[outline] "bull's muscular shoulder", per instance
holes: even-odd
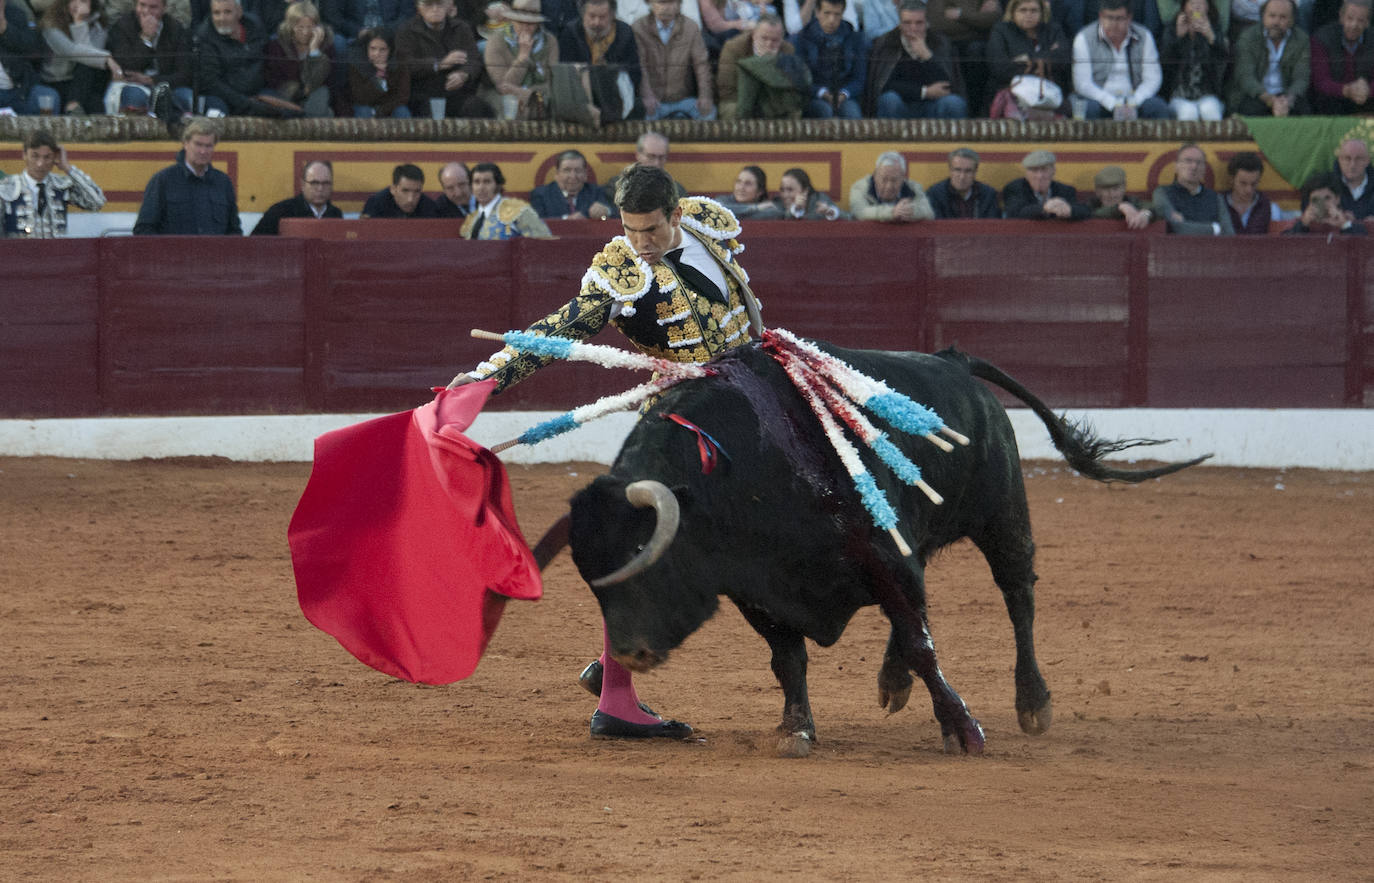
[[[624,236],[616,236],[594,258],[582,281],[583,291],[600,291],[622,303],[622,315],[631,316],[635,312],[633,304],[656,286],[662,293],[674,289],[677,283],[670,269],[661,263],[652,267],[637,254]]]
[[[741,231],[740,223],[734,213],[720,203],[707,197],[696,196],[684,198],[678,202],[682,212],[682,223],[708,241],[717,244],[725,251],[724,259],[728,260],[730,255],[738,254],[743,251],[743,245],[739,243],[737,238]]]

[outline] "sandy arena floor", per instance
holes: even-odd
[[[511,605],[482,665],[470,680],[443,688],[411,686],[366,668],[301,617],[284,534],[309,466],[200,460],[119,462],[0,458],[0,685],[0,880],[137,880],[776,879],[788,874],[811,880],[977,879],[1353,880],[1374,878],[1374,474],[1200,468],[1138,487],[1100,486],[1046,462],[1026,465],[1039,550],[1038,653],[1056,705],[1053,729],[1038,739],[1020,733],[1012,705],[1012,639],[1004,607],[981,559],[966,543],[944,554],[929,571],[932,623],[945,672],[987,729],[986,757],[946,757],[924,693],[890,718],[877,707],[876,673],[887,631],[875,610],[862,611],[837,647],[812,650],[811,684],[820,742],[807,760],[772,756],[781,703],[764,644],[730,606],[698,632],[662,670],[637,681],[649,704],[698,728],[697,743],[591,742],[586,722],[594,707],[574,677],[600,647],[598,610],[565,554],[548,571],[544,601]],[[599,466],[512,467],[522,526],[533,541]]]

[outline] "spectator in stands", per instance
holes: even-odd
[[[1311,80],[1310,41],[1306,33],[1294,26],[1294,0],[1264,0],[1260,23],[1243,31],[1235,43],[1228,103],[1231,112],[1243,115],[1283,117],[1308,114],[1309,107],[1306,95]]]
[[[398,27],[395,40],[397,60],[409,68],[411,94],[410,109],[413,116],[430,117],[433,113],[432,101],[443,100],[442,115],[451,118],[490,118],[495,114],[478,93],[484,70],[473,27],[454,15],[453,0],[416,0],[417,14]]]
[[[413,13],[414,5],[408,0],[321,0],[320,10],[325,22],[333,29],[336,37],[335,48],[336,58],[344,58],[345,48],[352,43],[358,50],[366,50],[367,42],[364,38],[364,31],[381,32],[391,35]]]
[[[997,22],[990,31],[987,52],[989,91],[995,94],[1010,87],[1015,77],[1037,77],[1059,87],[1061,96],[1067,96],[1071,90],[1072,43],[1057,23],[1050,18],[1049,0],[1010,0],[1002,21]]]
[[[354,117],[367,119],[378,117],[410,118],[410,68],[394,59],[393,39],[386,30],[369,28],[363,30],[358,40],[366,55],[355,53],[348,72],[348,87]]]
[[[777,202],[783,219],[816,220],[849,220],[850,216],[833,203],[828,196],[815,190],[807,173],[802,168],[790,168],[782,174]]]
[[[602,123],[628,118],[643,118],[643,107],[638,100],[641,78],[641,68],[636,39],[629,24],[616,19],[616,0],[582,0],[580,20],[567,26],[559,36],[559,57],[561,62],[590,64],[593,103],[600,109]]]
[[[42,40],[30,23],[26,13],[17,0],[4,0],[4,14],[0,18],[0,108],[10,108],[19,114],[36,115],[45,109],[48,114],[55,113],[60,104],[60,97],[55,89],[38,83],[33,60],[40,56]]]
[[[476,202],[471,189],[469,169],[462,162],[452,162],[443,166],[437,175],[440,186],[443,192],[435,201],[438,216],[445,218],[464,218],[476,209]]]
[[[1173,116],[1169,106],[1158,94],[1162,84],[1162,71],[1155,39],[1145,27],[1134,22],[1127,0],[1100,0],[1097,22],[1081,29],[1073,39],[1073,90],[1085,100],[1084,118],[1090,120],[1109,118],[1123,120],[1136,119],[1169,119]]]
[[[672,117],[714,121],[717,115],[714,99],[714,80],[706,46],[700,28],[681,12],[681,0],[652,0],[649,14],[637,19],[632,26],[643,71],[640,86],[640,98],[645,110],[645,119],[651,121]]]
[[[635,165],[644,165],[665,169],[670,147],[669,139],[660,132],[648,131],[639,136],[635,144]],[[617,186],[624,172],[613,177],[604,187],[605,192],[614,199],[617,192]],[[685,198],[688,194],[682,184],[674,179],[679,198]]]
[[[332,204],[333,182],[332,164],[327,160],[315,160],[306,163],[301,175],[301,192],[294,196],[275,203],[266,210],[250,235],[280,235],[279,224],[282,219],[297,218],[343,218],[342,211]]]
[[[961,87],[952,47],[943,35],[930,32],[926,4],[921,0],[901,0],[898,27],[880,37],[873,43],[868,57],[863,106],[866,115],[892,119],[913,118],[963,119],[967,117],[967,103],[960,93]]]
[[[62,113],[82,115],[103,112],[103,96],[112,78],[122,74],[122,69],[107,50],[107,23],[102,18],[99,0],[54,0],[43,14],[40,24],[47,48],[40,71],[42,81],[59,92]]]
[[[602,220],[617,216],[610,197],[597,185],[588,181],[588,166],[584,155],[579,151],[570,149],[558,154],[555,172],[555,180],[533,190],[531,194],[531,204],[539,218],[557,218],[566,220],[595,219]]]
[[[794,40],[814,19],[819,7],[818,0],[783,0],[775,4],[775,11],[782,17],[789,40]],[[859,9],[862,4],[862,0],[851,3],[847,3],[842,11],[842,20],[846,21],[858,32],[860,25]],[[896,25],[895,16],[891,23],[878,34],[883,33]]]
[[[752,30],[767,8],[767,3],[760,0],[699,0],[699,4],[704,41],[712,54],[722,53],[726,42]]]
[[[965,96],[974,116],[985,116],[989,97],[988,56],[987,50],[991,30],[1004,15],[1001,0],[930,0],[928,11],[930,29],[945,36],[951,43],[958,66]]]
[[[975,179],[981,158],[975,151],[967,147],[959,147],[948,155],[949,176],[931,187],[926,194],[936,219],[1000,219],[1002,215],[995,189]]]
[[[1225,71],[1229,60],[1229,47],[1221,27],[1217,10],[1210,0],[1186,0],[1173,22],[1165,31],[1161,53],[1164,75],[1163,95],[1167,96],[1176,119],[1183,121],[1216,121],[1223,119],[1225,107],[1219,97],[1223,92]]]
[[[137,0],[133,11],[114,22],[110,29],[106,46],[123,73],[111,85],[105,96],[105,111],[112,114],[125,110],[141,111],[150,108],[153,88],[166,83],[178,111],[189,112],[192,103],[190,33],[176,18],[167,14],[165,0]]]
[[[1051,3],[1053,20],[1059,24],[1064,33],[1072,38],[1085,27],[1097,22],[1100,8],[1096,0],[1056,0]],[[1132,20],[1141,25],[1157,39],[1162,32],[1162,11],[1166,6],[1171,11],[1167,19],[1171,22],[1181,0],[1127,0]],[[1222,4],[1231,0],[1220,0]]]
[[[811,93],[810,72],[791,44],[785,41],[782,21],[776,14],[768,12],[761,17],[753,30],[728,41],[721,54],[720,77],[723,88],[728,79],[734,83],[734,101],[722,100],[721,119],[799,119]]]
[[[503,102],[502,119],[544,119],[552,80],[552,65],[559,63],[559,48],[556,37],[543,28],[544,18],[540,12],[540,0],[514,0],[513,6],[502,13],[506,23],[487,39],[484,55],[487,71]]]
[[[102,13],[105,20],[110,26],[132,12],[136,11],[136,0],[106,0],[102,5]],[[180,24],[189,34],[193,28],[193,20],[190,0],[169,0],[165,3],[166,13]],[[208,4],[205,9],[208,13]]]
[[[435,203],[423,194],[424,173],[417,165],[407,163],[396,166],[393,170],[391,186],[380,191],[367,198],[359,218],[404,219],[433,219],[439,216]]]
[[[75,205],[87,211],[99,211],[106,202],[102,189],[86,174],[68,162],[65,149],[61,148],[50,131],[40,128],[29,132],[23,143],[24,172],[0,179],[0,233],[6,238],[50,239],[66,234],[68,205]]]
[[[819,7],[810,21],[794,39],[797,51],[809,69],[812,82],[810,98],[804,110],[804,117],[825,119],[834,118],[860,119],[862,114],[859,102],[864,85],[865,53],[863,38],[852,24],[844,19],[847,4],[846,0],[820,0]]]
[[[1174,184],[1157,187],[1153,196],[1153,212],[1166,221],[1170,233],[1189,235],[1235,235],[1231,217],[1224,200],[1218,193],[1205,185],[1207,162],[1205,152],[1197,144],[1185,143],[1178,151],[1175,170],[1176,176]]]
[[[1370,33],[1371,0],[1343,0],[1338,20],[1324,25],[1313,33],[1311,40],[1312,102],[1314,113],[1325,115],[1349,115],[1367,112],[1372,109],[1370,104],[1371,82],[1374,78],[1374,35]]]
[[[465,239],[482,240],[504,240],[523,237],[548,239],[553,237],[546,224],[539,218],[530,203],[502,194],[505,178],[496,163],[485,162],[475,164],[471,171],[473,193],[478,206],[477,211],[465,218],[460,235]]]
[[[1258,184],[1264,169],[1263,162],[1259,154],[1251,151],[1243,151],[1234,155],[1227,166],[1233,189],[1224,196],[1236,235],[1262,235],[1268,233],[1272,221],[1281,219],[1282,211],[1264,194],[1258,190]]]
[[[1302,189],[1302,214],[1285,233],[1290,234],[1322,234],[1365,235],[1367,231],[1365,226],[1354,218],[1352,213],[1340,206],[1340,176],[1332,172],[1319,172],[1308,178]]]
[[[211,165],[218,140],[218,129],[214,122],[203,118],[194,118],[182,129],[182,147],[174,164],[154,174],[145,189],[143,199],[134,227],[134,234],[205,235],[243,235],[233,185],[229,176]]]
[[[1056,157],[1052,152],[1045,150],[1034,150],[1023,159],[1024,176],[1010,182],[1004,187],[1002,195],[1006,217],[1010,219],[1057,220],[1077,221],[1087,219],[1091,214],[1089,207],[1078,201],[1076,189],[1069,185],[1053,180],[1056,169]]]
[[[1343,141],[1337,149],[1334,169],[1342,178],[1339,193],[1342,208],[1352,213],[1355,219],[1359,220],[1374,214],[1374,168],[1371,164],[1368,145],[1361,137],[1351,137]]]
[[[769,198],[766,174],[760,166],[750,165],[742,168],[737,175],[732,193],[719,195],[715,199],[740,218],[750,218],[762,220],[773,220],[782,218],[782,211],[778,204]]]
[[[1094,196],[1087,202],[1093,218],[1125,221],[1128,230],[1141,230],[1147,227],[1154,217],[1151,209],[1143,205],[1136,199],[1126,195],[1127,182],[1125,170],[1118,166],[1106,166],[1094,176]]]
[[[849,193],[849,211],[854,219],[893,222],[910,222],[930,219],[935,217],[932,208],[920,184],[906,177],[907,165],[905,158],[900,153],[888,151],[878,156],[873,173],[855,182]]]
[[[333,116],[328,84],[333,66],[334,42],[332,32],[321,23],[319,10],[308,0],[298,0],[290,4],[275,37],[267,44],[264,74],[267,87],[278,96],[301,106],[306,116],[316,118]]]
[[[200,44],[198,77],[201,90],[219,100],[230,114],[267,117],[300,116],[305,112],[300,106],[267,93],[264,69],[267,36],[257,18],[244,12],[239,0],[211,0],[211,17],[203,22],[196,34]]]

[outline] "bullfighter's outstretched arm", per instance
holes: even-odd
[[[581,341],[592,337],[603,329],[612,315],[613,298],[598,286],[585,280],[580,293],[572,301],[528,327],[527,332],[544,336],[552,336]],[[524,379],[554,359],[521,352],[508,345],[492,355],[466,375],[474,380],[497,379],[497,393]]]

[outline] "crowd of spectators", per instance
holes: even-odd
[[[597,125],[620,119],[959,118],[967,117],[1217,120],[1227,115],[1361,114],[1369,111],[1374,63],[1370,0],[900,0],[398,0],[46,0],[0,0],[0,106],[22,114],[130,113],[236,115],[555,119]]]

